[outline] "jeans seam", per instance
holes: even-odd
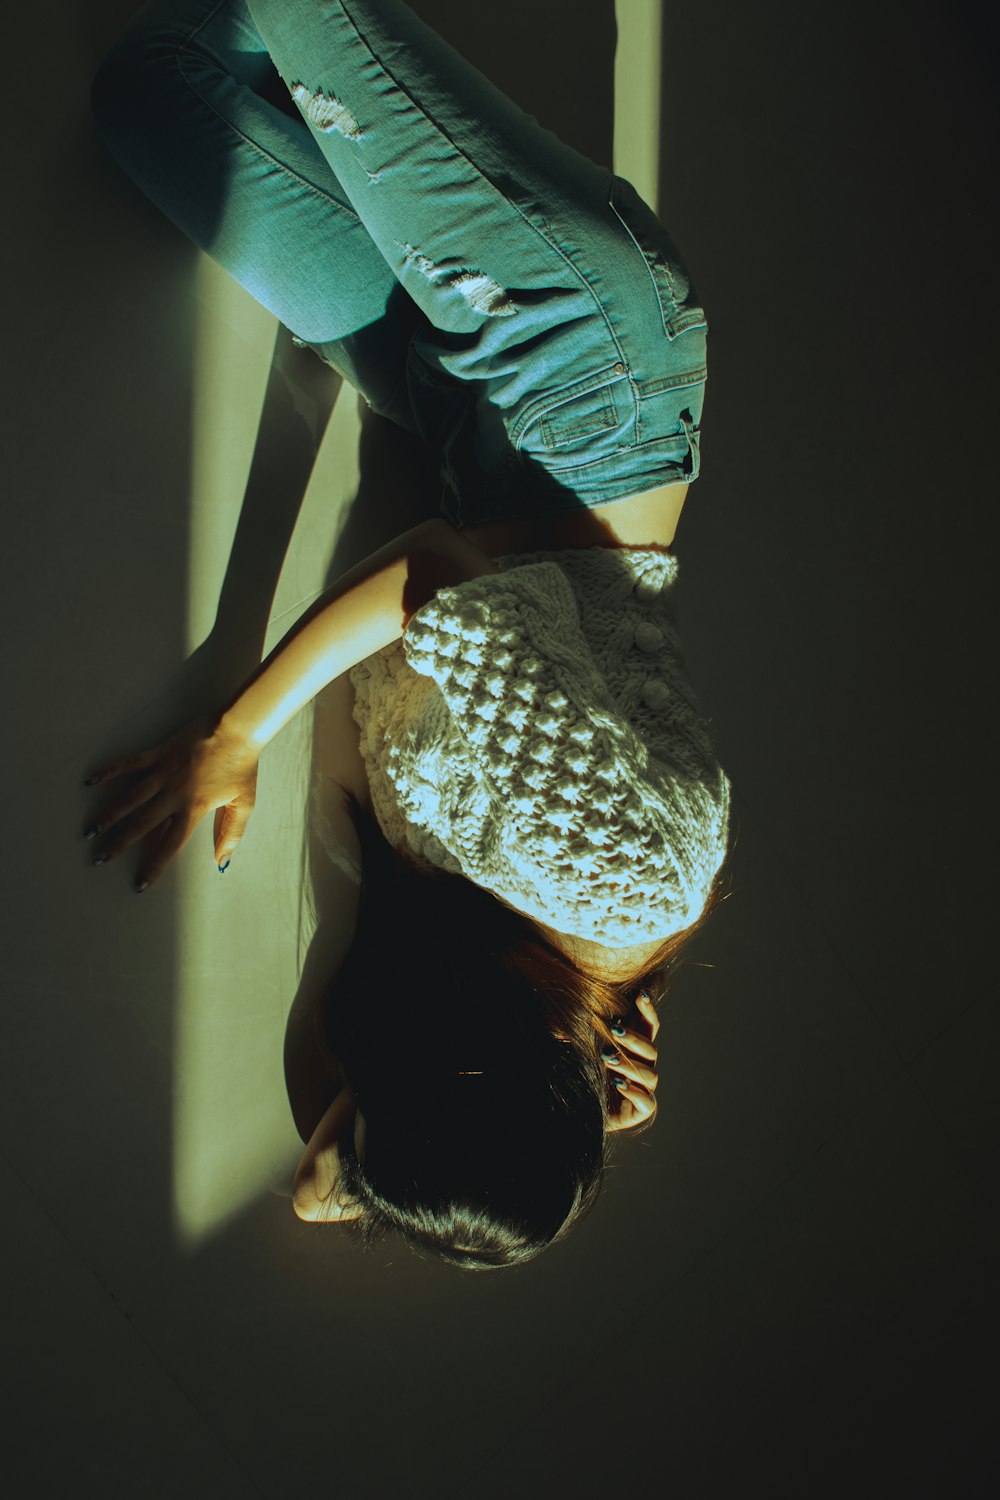
[[[211,112],[229,129],[264,159],[272,163],[309,193],[324,203],[330,204],[348,215],[364,227],[363,222],[354,210],[304,178],[290,166],[276,157],[218,110],[212,101],[186,73],[183,60],[183,52],[191,50],[191,43],[201,29],[205,27],[225,4],[225,0],[219,0],[219,3],[209,15],[203,18],[184,40],[178,44],[174,59],[182,81]]]
[[[366,48],[371,59],[400,92],[478,177],[484,179],[522,219],[523,223],[567,264],[575,277],[586,289],[598,310],[608,334],[622,362],[625,357],[607,313],[591,282],[558,246],[525,215],[519,206],[500,189],[487,172],[477,165],[457,143],[439,122],[426,113],[374,49],[352,13],[346,0],[342,0],[341,8]]]
[[[641,258],[658,305],[665,336],[672,342],[693,327],[707,327],[707,318],[700,304],[685,305],[683,300],[679,299],[672,266],[668,257],[663,254],[656,263],[664,274],[667,290],[667,302],[665,302],[657,278],[654,263],[619,205],[621,198],[618,184],[629,181],[613,173],[608,206]]]

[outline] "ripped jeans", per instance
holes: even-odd
[[[586,159],[536,122],[398,0],[149,0],[110,50],[93,81],[92,108],[101,136],[122,167],[179,228],[357,389],[373,409],[419,435],[441,457],[442,512],[456,525],[557,514],[697,478],[706,366],[706,319],[674,242],[629,182]]]

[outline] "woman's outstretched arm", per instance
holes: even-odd
[[[495,562],[442,518],[433,518],[400,535],[340,578],[315,602],[245,684],[221,717],[222,728],[260,751],[322,688],[358,663],[401,637],[412,615],[441,588],[499,569]]]
[[[136,889],[151,888],[203,818],[215,808],[215,857],[221,869],[241,839],[255,803],[258,761],[263,748],[322,688],[358,662],[400,638],[413,614],[442,588],[500,569],[494,561],[442,519],[437,517],[402,534],[350,570],[316,601],[222,711],[199,718],[153,748],[108,764],[87,778],[88,786],[137,775],[139,779],[121,790],[85,835],[99,840],[94,864],[106,863],[152,834]]]

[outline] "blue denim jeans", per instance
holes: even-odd
[[[91,92],[94,116],[108,148],[150,199],[302,341],[315,349],[380,413],[419,435],[441,457],[442,513],[456,525],[567,512],[697,477],[706,366],[706,319],[672,238],[628,181],[589,161],[527,115],[399,0],[148,0],[102,62]]]

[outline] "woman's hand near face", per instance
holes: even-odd
[[[619,1100],[616,1110],[613,1099],[607,1131],[634,1131],[647,1128],[653,1123],[657,1108],[655,1093],[658,1080],[656,1070],[657,1052],[655,1041],[660,1023],[652,1000],[644,991],[636,1002],[642,1029],[625,1029],[617,1043],[618,1055],[603,1059],[611,1077],[612,1093]]]
[[[100,785],[128,778],[99,817],[92,822],[85,836],[101,841],[95,846],[95,865],[115,859],[140,840],[150,839],[137,880],[137,890],[152,887],[207,813],[215,809],[214,837],[216,862],[221,868],[240,841],[255,803],[259,751],[212,718],[198,718],[149,750],[107,764],[87,777],[87,785]]]
[[[341,1196],[339,1182],[341,1162],[339,1144],[346,1132],[354,1132],[358,1117],[358,1100],[350,1084],[345,1084],[339,1091],[316,1127],[300,1159],[294,1176],[292,1200],[295,1213],[299,1219],[310,1222],[334,1222],[354,1220],[363,1216],[363,1209],[355,1201]]]

